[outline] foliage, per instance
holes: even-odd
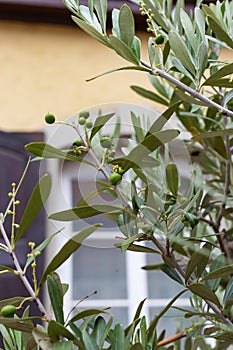
[[[107,191],[120,199],[121,204],[117,206],[90,203],[98,193],[81,198],[77,206],[51,215],[50,220],[71,221],[103,214],[116,220],[123,237],[117,244],[123,252],[130,250],[161,255],[163,264],[144,266],[144,270],[159,269],[182,286],[182,291],[171,300],[164,310],[149,322],[141,313],[144,300],[139,306],[132,323],[125,329],[118,323],[114,324],[110,311],[93,309],[79,310],[76,305],[68,315],[64,315],[63,303],[67,286],[62,283],[56,271],[81,245],[84,240],[98,228],[100,224],[87,227],[66,243],[47,266],[40,281],[37,281],[36,261],[39,254],[51,242],[51,237],[37,247],[30,241],[31,252],[27,257],[24,268],[19,265],[14,247],[37,215],[50,192],[50,180],[48,174],[42,178],[33,192],[19,226],[14,221],[18,202],[16,198],[18,187],[13,183],[9,207],[1,217],[0,228],[5,244],[0,247],[12,256],[15,264],[15,270],[1,265],[1,272],[16,273],[25,285],[30,297],[1,301],[0,305],[15,305],[17,310],[22,308],[26,300],[36,301],[39,312],[37,319],[43,320],[45,325],[41,326],[25,311],[23,316],[1,317],[0,322],[6,349],[110,349],[131,350],[166,348],[173,349],[181,337],[186,337],[185,349],[212,349],[206,342],[207,338],[215,339],[214,349],[225,349],[232,343],[233,335],[232,310],[233,296],[232,171],[233,63],[220,60],[221,49],[232,51],[233,47],[232,21],[233,17],[233,1],[227,0],[206,5],[199,0],[192,11],[187,12],[183,1],[159,0],[132,1],[139,4],[141,15],[146,17],[148,36],[148,62],[142,61],[140,40],[135,34],[135,23],[133,14],[127,5],[112,11],[112,33],[107,33],[107,0],[88,1],[88,6],[80,5],[77,0],[64,0],[65,4],[73,14],[72,18],[81,29],[130,63],[121,70],[135,69],[147,74],[152,86],[151,91],[139,86],[130,87],[138,94],[164,106],[165,111],[146,129],[141,118],[131,113],[135,132],[133,140],[119,157],[115,155],[116,144],[114,140],[119,133],[116,127],[106,147],[101,147],[102,129],[114,114],[99,115],[93,125],[88,123],[89,113],[79,115],[72,123],[65,123],[75,130],[79,138],[70,150],[61,150],[45,143],[34,143],[26,145],[26,149],[35,155],[37,160],[44,158],[59,158],[67,161],[84,162],[98,169],[106,177],[107,183],[100,184],[100,191]],[[186,290],[191,293],[190,308],[184,311],[184,317],[193,319],[191,327],[177,334],[171,339],[165,339],[165,333],[157,334],[157,323]],[[191,135],[185,141],[194,165],[188,192],[182,193],[182,177],[167,145],[184,130]],[[46,281],[54,317],[49,316],[40,299],[40,289]],[[12,232],[10,240],[4,228],[4,220],[7,215],[12,215]],[[180,130],[167,129],[166,124],[175,114],[180,124]],[[24,274],[30,265],[33,270],[33,288]],[[117,181],[108,181],[113,173],[118,174]],[[148,241],[154,248],[145,246]],[[97,155],[95,144],[99,144]],[[87,162],[85,154],[90,156]]]

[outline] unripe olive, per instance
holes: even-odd
[[[82,145],[82,141],[78,139],[79,140],[75,140],[73,143],[73,145],[78,147]]]
[[[122,175],[118,173],[114,172],[110,174],[109,180],[111,184],[115,186],[116,185],[122,180]]]
[[[45,122],[48,124],[53,124],[55,121],[55,116],[53,114],[47,113],[49,114],[46,114],[45,118]]]
[[[107,137],[102,137],[100,141],[101,146],[104,148],[110,148],[112,144],[112,142],[111,138],[110,138],[106,136]]]
[[[89,129],[91,129],[93,127],[93,123],[90,121],[89,120],[86,124],[86,128]]]
[[[160,34],[156,36],[155,41],[156,44],[159,45],[163,44],[165,39],[163,35],[161,34]]]
[[[83,117],[79,117],[78,121],[80,125],[84,125],[86,123],[86,119]]]
[[[123,168],[119,167],[117,171],[120,175],[123,175],[125,171]]]
[[[91,114],[87,111],[81,111],[79,114],[79,118],[81,118],[88,119],[90,115]]]
[[[13,315],[16,311],[16,307],[13,305],[7,305],[3,307],[0,312],[1,316],[6,317]]]

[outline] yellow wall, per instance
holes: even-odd
[[[113,68],[129,64],[113,52],[82,32],[75,24],[71,27],[58,25],[36,24],[1,21],[0,28],[0,130],[7,131],[27,131],[36,130],[44,126],[43,116],[48,112],[54,113],[60,119],[64,119],[81,110],[96,105],[115,102],[128,102],[142,104],[153,105],[143,99],[130,90],[130,84],[137,84],[150,87],[146,74],[139,72],[120,72],[105,76],[89,83],[85,82],[86,79]],[[144,37],[144,52],[146,47],[146,37]]]

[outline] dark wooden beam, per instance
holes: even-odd
[[[52,23],[71,25],[75,25],[71,19],[71,12],[67,10],[65,6],[62,2],[62,0],[0,0],[0,20],[9,20],[29,22]],[[109,14],[113,8],[119,8],[125,3],[127,3],[137,17],[137,21],[144,23],[144,19],[141,19],[139,12],[139,7],[135,4],[128,1],[114,0],[116,1],[109,1]],[[84,0],[79,2],[86,5],[88,1]]]
[[[61,0],[0,0],[0,20],[9,20],[29,22],[50,23],[70,25],[75,25],[71,18],[71,12],[67,10],[67,9]],[[136,18],[136,30],[142,30],[146,29],[145,18],[139,14],[139,6],[129,1],[125,0],[109,0],[109,15],[108,22],[111,23],[110,15],[112,8],[120,8],[125,2],[129,5],[133,12]],[[187,8],[191,8],[195,6],[195,0],[186,0]],[[87,5],[87,0],[80,0],[80,4]],[[206,0],[205,3],[214,2],[216,1]]]

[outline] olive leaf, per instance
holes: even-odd
[[[47,276],[47,283],[49,295],[50,300],[53,311],[57,322],[58,322],[63,325],[64,325],[64,321],[63,302],[63,296],[60,290],[60,285],[61,287],[60,280],[58,282],[58,279],[53,276],[53,272],[52,274]]]
[[[77,220],[94,216],[101,214],[117,214],[121,212],[122,208],[114,206],[101,204],[92,204],[91,206],[87,205],[75,207],[71,209],[66,210],[52,214],[49,217],[50,219],[60,221],[70,221]]]
[[[94,6],[95,9],[100,23],[102,28],[103,32],[106,33],[106,27],[107,15],[108,1],[106,0],[93,0]]]
[[[131,85],[133,86],[130,86],[132,90],[138,94],[139,95],[143,97],[158,103],[162,104],[166,106],[168,106],[168,101],[162,97],[155,93],[149,90],[143,88],[139,86]]]
[[[157,324],[161,318],[171,307],[175,302],[178,298],[179,299],[182,294],[188,290],[186,289],[184,289],[175,296],[165,307],[151,322],[147,332],[150,337],[153,333],[157,325]]]
[[[48,144],[44,142],[33,142],[26,145],[25,148],[27,151],[39,157],[46,158],[55,158],[73,161],[79,162],[83,162],[92,166],[93,166],[93,164],[85,160],[84,160],[80,157],[78,157],[69,153],[69,150],[67,151],[60,150],[51,145]]]
[[[228,63],[230,64],[225,65],[218,70],[208,78],[204,81],[203,85],[209,85],[214,86],[216,82],[220,80],[222,78],[233,73],[233,63]]]
[[[170,46],[173,51],[175,55],[180,61],[185,68],[190,72],[192,76],[195,76],[196,72],[195,66],[193,62],[193,60],[190,53],[187,48],[187,47],[181,37],[178,33],[174,31],[170,31],[169,34],[169,40]]]
[[[225,276],[233,274],[233,264],[229,264],[231,265],[227,265],[223,267],[222,267],[210,272],[203,277],[202,279],[203,281],[206,280],[212,279],[221,278]]]
[[[104,45],[110,48],[111,48],[111,44],[110,44],[108,39],[106,35],[99,32],[95,27],[81,19],[75,16],[72,16],[73,21],[83,30],[98,41],[102,43]]]
[[[85,329],[82,334],[83,344],[84,342],[85,348],[86,349],[99,350],[99,346],[97,344],[95,340],[92,336],[93,335],[89,334]]]
[[[169,163],[166,167],[166,179],[167,185],[169,189],[175,198],[176,197],[177,197],[178,188],[179,184],[179,178],[178,171],[177,167],[175,163]]]
[[[135,31],[134,17],[132,13],[132,12],[128,6],[128,5],[125,4],[121,6],[118,19],[119,25],[119,29],[120,39],[129,47],[131,47],[133,43]]]
[[[17,242],[36,218],[42,209],[50,193],[51,187],[51,179],[49,175],[45,174],[39,181],[35,187],[29,200],[25,209],[22,217],[19,224],[19,228],[16,235],[15,240],[15,242]]]
[[[208,287],[205,285],[201,283],[193,283],[187,286],[187,288],[194,294],[204,299],[206,299],[212,302],[219,307],[221,307],[221,305],[218,298],[214,292]]]
[[[120,158],[115,159],[109,163],[113,164],[118,164],[126,171],[132,168],[138,168],[143,167],[143,162],[147,156],[155,150],[162,145],[171,141],[179,135],[179,130],[165,130],[161,131],[150,133],[144,138],[142,142],[135,147],[127,156]],[[158,161],[154,160],[154,166],[158,165]]]
[[[78,312],[77,315],[76,315],[69,321],[71,322],[75,322],[81,319],[83,319],[89,316],[96,315],[98,315],[102,313],[107,314],[109,314],[110,313],[105,310],[97,309],[89,308],[89,309]]]
[[[109,37],[110,43],[115,52],[123,58],[132,63],[138,65],[140,63],[138,58],[132,50],[132,49],[127,46],[123,41],[113,35],[110,35]]]
[[[91,132],[90,139],[91,140],[104,126],[115,114],[116,113],[111,113],[101,116],[97,117],[95,121]]]
[[[82,244],[83,241],[98,228],[102,226],[101,224],[95,224],[90,226],[89,226],[81,231],[77,234],[75,235],[66,242],[60,250],[51,261],[44,271],[40,281],[40,285],[42,285],[46,280],[48,275],[54,271],[60,266],[78,249],[79,249]]]

